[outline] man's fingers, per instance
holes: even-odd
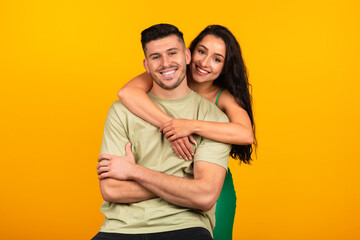
[[[106,160],[110,160],[112,157],[112,155],[108,154],[101,154],[98,159],[98,161]]]
[[[101,174],[97,177],[101,180],[102,179],[104,179],[110,177],[110,173],[109,172],[105,172]]]
[[[100,167],[99,169],[98,167],[97,174],[99,175],[105,172],[108,172],[109,171],[109,167]]]
[[[108,166],[109,162],[110,161],[102,161],[97,165],[97,169],[99,169],[101,167]]]

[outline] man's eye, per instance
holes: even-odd
[[[154,60],[159,59],[159,56],[156,56],[152,58]]]
[[[178,53],[175,52],[170,52],[169,55],[174,55]]]

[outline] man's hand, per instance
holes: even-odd
[[[108,154],[104,154],[100,155],[98,159],[99,163],[97,166],[97,170],[98,178],[100,179],[111,178],[119,180],[128,180],[130,176],[129,175],[132,171],[133,166],[136,165],[134,156],[131,149],[131,143],[127,143],[129,144],[126,144],[125,149],[126,155],[124,156],[116,156]]]

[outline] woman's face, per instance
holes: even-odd
[[[214,81],[222,72],[226,55],[226,48],[225,43],[222,39],[217,37],[213,35],[207,35],[198,43],[193,52],[191,61],[190,66],[190,70],[192,75],[192,79],[196,82],[201,83],[209,81]]]

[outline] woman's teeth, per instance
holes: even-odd
[[[197,66],[198,71],[202,73],[207,74],[208,72],[203,70],[198,67]]]

